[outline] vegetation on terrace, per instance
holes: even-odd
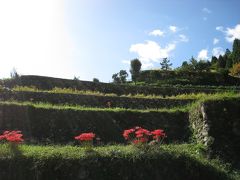
[[[52,109],[63,110],[67,110],[86,111],[97,111],[116,112],[168,112],[168,113],[180,111],[178,112],[187,112],[191,106],[189,105],[184,106],[180,107],[167,108],[153,109],[128,109],[116,107],[117,108],[106,108],[90,107],[74,105],[64,104],[59,104],[59,105],[41,102],[38,103],[28,102],[8,101],[0,101],[0,105],[8,105],[27,106],[31,106],[37,108]]]
[[[15,177],[26,180],[31,179],[31,180],[49,178],[65,179],[89,179],[110,179],[113,177],[120,180],[125,176],[125,178],[136,179],[144,179],[148,178],[155,179],[159,177],[169,180],[177,179],[191,180],[189,179],[201,180],[206,178],[220,180],[238,180],[240,174],[236,171],[232,171],[229,165],[225,164],[217,159],[208,160],[205,156],[205,150],[203,146],[191,144],[153,146],[142,148],[138,148],[132,145],[124,146],[119,145],[95,147],[89,153],[85,148],[73,146],[43,146],[21,145],[19,147],[20,155],[17,157],[11,152],[6,144],[0,144],[0,168],[5,170],[5,177],[11,176],[11,171],[14,171]],[[179,171],[178,167],[181,167],[181,171]],[[1,175],[3,175],[4,171],[1,171]]]
[[[54,93],[73,94],[87,95],[100,96],[107,96],[111,97],[111,96],[115,97],[119,95],[112,93],[102,93],[98,91],[83,91],[75,89],[69,88],[59,88],[55,87],[54,89],[48,90],[37,89],[36,87],[30,86],[32,87],[22,86],[17,86],[11,89],[14,91],[17,91],[22,92],[20,91],[39,92]],[[205,97],[208,94],[204,93],[190,93],[186,94],[181,94],[169,96],[165,96],[150,94],[147,95],[143,94],[136,94],[120,95],[120,97],[138,98],[153,99],[198,99]],[[234,96],[239,93],[236,91],[234,91],[234,87],[231,88],[233,89],[227,89],[227,91],[223,92],[219,92],[211,94],[211,96],[214,95],[213,97],[220,96]],[[206,86],[202,86],[200,87],[204,87]]]

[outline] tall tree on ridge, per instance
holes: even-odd
[[[239,39],[235,39],[233,43],[233,48],[231,56],[233,63],[234,64],[239,63],[240,61],[240,40]]]
[[[170,63],[170,60],[166,58],[163,58],[162,62],[160,62],[161,68],[163,70],[170,70],[171,69],[172,63]]]
[[[140,59],[134,59],[130,61],[132,62],[131,63],[130,72],[132,76],[132,81],[134,81],[135,83],[135,85],[138,78],[139,77],[142,64],[139,60]]]

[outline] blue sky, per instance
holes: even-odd
[[[20,1],[16,0],[9,1],[0,1],[0,77],[7,77],[14,66],[20,74],[33,74],[67,78],[71,79],[75,76],[83,80],[91,80],[95,77],[104,82],[110,82],[112,74],[118,72],[122,69],[129,70],[129,62],[131,59],[138,58],[142,61],[143,69],[156,69],[160,67],[159,63],[163,57],[169,57],[174,67],[180,66],[182,61],[190,59],[193,56],[199,59],[209,59],[213,54],[217,56],[222,53],[228,48],[231,50],[233,38],[240,38],[240,12],[239,14],[240,1],[236,0],[207,0],[203,1],[189,0],[95,0],[25,0]]]

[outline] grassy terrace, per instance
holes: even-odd
[[[14,91],[19,91],[38,92],[54,93],[71,94],[89,95],[98,96],[107,96],[109,97],[114,96],[114,97],[119,95],[113,93],[109,94],[102,93],[97,91],[82,91],[74,89],[68,88],[55,88],[51,90],[44,90],[38,89],[34,87],[18,86],[12,89]],[[157,95],[147,95],[141,94],[131,95],[133,94],[125,95],[121,95],[120,97],[138,98],[155,99],[198,99],[204,98],[207,94],[203,93],[193,93],[191,94],[182,94],[174,96],[165,96],[165,97]],[[219,96],[217,97],[226,96],[234,96],[239,93],[232,91],[234,90],[230,88],[227,92],[222,92],[216,93],[215,92],[214,97]]]
[[[40,102],[41,103],[26,102],[8,101],[0,101],[0,105],[9,105],[26,106],[30,106],[36,108],[50,109],[61,110],[66,110],[85,111],[93,111],[116,112],[158,112],[164,112],[168,113],[175,112],[186,112],[190,109],[191,105],[184,106],[180,107],[167,108],[155,109],[146,109],[142,110],[138,109],[131,109],[117,108],[119,107],[113,108],[104,108],[90,107],[74,105],[63,104],[59,105],[52,104],[48,103],[44,103]]]
[[[210,89],[227,90],[240,90],[240,86],[225,86],[219,85],[221,86],[207,85],[194,85],[188,84],[184,85],[180,84],[167,84],[162,82],[164,81],[161,81],[157,82],[150,82],[152,83],[144,82],[137,82],[136,84],[133,82],[128,83],[128,85],[134,86],[138,85],[139,86],[143,86],[160,87],[166,87],[183,88],[201,88]]]
[[[186,180],[195,179],[193,180],[203,179],[234,180],[238,180],[240,176],[239,172],[230,170],[229,166],[216,159],[209,160],[204,156],[205,149],[200,145],[187,144],[175,145],[157,145],[149,147],[138,147],[130,145],[126,146],[117,145],[109,146],[95,147],[91,150],[76,146],[42,146],[20,145],[18,151],[18,156],[16,157],[6,144],[0,144],[0,168],[4,168],[6,172],[14,170],[15,174],[26,180],[43,179],[49,180],[54,177],[59,173],[58,179],[81,179],[79,173],[87,179],[122,179],[123,175],[131,179],[156,179],[160,177],[166,180],[182,179]],[[121,170],[121,176],[118,174]]]
[[[168,135],[167,142],[187,142],[190,137],[190,134],[188,126],[188,107],[166,109],[148,109],[144,110],[134,109],[110,108],[93,108],[77,106],[63,105],[60,106],[51,104],[26,102],[14,102],[0,102],[0,111],[2,112],[1,125],[2,130],[9,129],[20,129],[26,134],[26,138],[30,139],[34,139],[34,141],[45,143],[50,142],[56,144],[63,144],[70,143],[74,141],[73,137],[80,132],[93,131],[100,137],[103,143],[121,143],[125,142],[122,136],[122,130],[136,126],[140,126],[151,129],[164,128]],[[11,119],[11,123],[6,123],[10,119]]]

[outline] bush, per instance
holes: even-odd
[[[230,70],[231,75],[234,76],[240,77],[240,63],[236,64],[234,64],[232,68]]]

